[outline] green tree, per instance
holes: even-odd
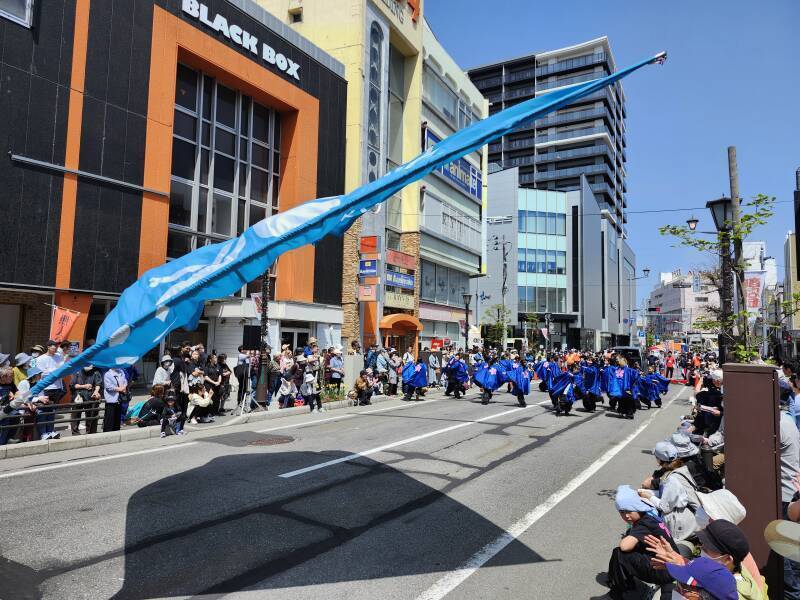
[[[495,346],[504,347],[508,326],[511,322],[511,312],[508,308],[501,304],[497,304],[491,306],[485,310],[482,322],[485,323],[486,331],[485,341]]]

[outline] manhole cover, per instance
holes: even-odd
[[[269,446],[283,444],[293,442],[294,438],[287,436],[271,436],[249,441],[248,444],[250,446]]]

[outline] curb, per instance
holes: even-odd
[[[79,435],[50,440],[43,440],[0,446],[0,459],[22,457],[47,453],[113,444],[151,438],[160,438],[160,427],[153,426],[140,428],[133,427],[118,431]],[[187,425],[185,429],[189,432],[205,432],[253,422],[266,421],[304,414],[310,414],[307,406],[252,412],[237,416],[222,424],[202,427]],[[341,400],[323,404],[326,411],[348,408],[355,408],[347,401]],[[373,396],[371,400],[373,404],[401,398],[401,396],[390,397],[386,396]]]

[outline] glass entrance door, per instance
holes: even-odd
[[[310,337],[310,329],[292,328],[281,328],[281,346],[288,344],[293,351],[299,348],[301,349],[307,345]]]

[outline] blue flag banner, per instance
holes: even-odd
[[[432,171],[585,96],[610,85],[646,65],[663,62],[666,54],[662,53],[621,70],[607,77],[559,89],[510,107],[459,131],[427,149],[415,158],[382,177],[345,195],[314,200],[258,222],[237,238],[200,248],[182,257],[150,270],[123,292],[116,307],[108,315],[99,330],[96,343],[43,378],[31,389],[35,395],[56,380],[90,364],[103,368],[130,366],[163,339],[172,329],[195,329],[207,301],[230,295],[247,283],[256,279],[283,253],[317,241],[329,234],[341,235],[366,211]]]

